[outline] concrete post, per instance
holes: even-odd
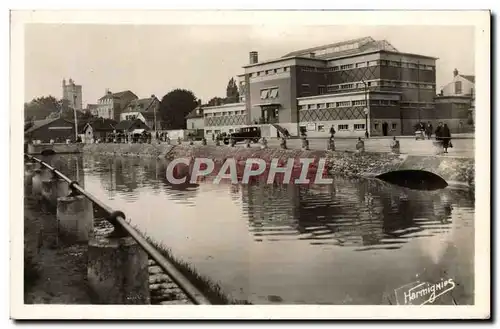
[[[42,194],[42,170],[40,169],[36,169],[33,171],[32,182],[32,195],[37,199],[41,198]]]
[[[59,232],[62,237],[66,237],[79,242],[88,242],[93,230],[93,222],[94,218],[93,211],[93,206],[92,202],[82,195],[78,195],[76,196],[71,196],[59,197],[57,200],[57,216]]]
[[[247,139],[246,142],[246,147],[249,148],[251,147],[250,143],[250,139]]]
[[[56,178],[54,179],[46,180],[42,180],[42,194],[45,199],[53,206],[57,206],[57,201],[59,197],[66,197],[69,193],[69,184],[63,179]]]
[[[25,162],[24,173],[24,185],[28,187],[30,187],[32,184],[32,179],[34,172],[35,168],[36,170],[36,165],[35,163],[27,162],[26,164]]]
[[[280,146],[282,149],[287,149],[286,139],[284,137],[281,139]]]
[[[302,140],[302,149],[305,150],[309,150],[309,141],[304,137]]]
[[[106,304],[150,304],[148,261],[148,255],[132,237],[115,237],[98,235],[91,238],[89,242],[88,253],[88,282],[97,303]]]
[[[333,137],[330,137],[329,141],[328,139],[327,150],[331,151],[335,151],[335,141]]]

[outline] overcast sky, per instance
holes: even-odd
[[[259,61],[280,57],[291,51],[367,36],[387,40],[400,51],[438,57],[437,66],[437,89],[453,78],[452,72],[455,67],[463,74],[474,74],[474,28],[465,26],[298,26],[223,26],[203,25],[195,26],[165,25],[161,26],[127,25],[62,25],[35,24],[26,26],[25,43],[25,102],[40,96],[54,95],[57,99],[62,97],[62,78],[71,79],[83,86],[83,104],[94,103],[104,94],[106,87],[115,92],[129,89],[141,99],[154,94],[160,98],[175,87],[189,89],[205,102],[215,96],[224,97],[228,80],[243,72],[241,66],[247,64],[250,51],[259,51]]]

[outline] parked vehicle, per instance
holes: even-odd
[[[235,143],[241,142],[245,142],[248,138],[251,142],[258,143],[261,137],[261,132],[260,127],[256,126],[250,126],[248,127],[240,128],[238,131],[225,136],[223,140],[224,144],[228,145],[230,143],[230,139],[232,138],[237,142]]]

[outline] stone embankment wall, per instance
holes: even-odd
[[[238,160],[244,160],[250,158],[258,158],[268,161],[275,158],[283,160],[301,157],[326,158],[329,172],[333,175],[338,175],[352,177],[372,177],[389,171],[401,169],[418,169],[430,171],[440,176],[450,183],[467,186],[474,188],[474,174],[475,166],[474,159],[443,156],[394,155],[389,153],[369,153],[359,154],[352,152],[336,152],[316,150],[285,149],[272,148],[262,149],[254,147],[250,148],[241,147],[217,146],[209,145],[205,146],[195,145],[191,146],[187,145],[147,144],[87,144],[84,148],[84,153],[147,157],[155,157],[169,160],[181,157],[203,157],[223,161],[228,158],[234,158]]]

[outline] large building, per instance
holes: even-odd
[[[161,116],[159,112],[160,102],[155,95],[151,95],[151,97],[147,98],[139,99],[135,99],[130,102],[120,114],[120,121],[127,120],[132,120],[139,119],[149,127],[149,129],[156,130],[154,129],[161,130],[162,128],[162,124]]]
[[[67,100],[69,103],[70,107],[80,111],[83,109],[82,102],[82,86],[80,85],[76,85],[72,79],[70,77],[68,84],[66,84],[66,80],[64,78],[62,82],[63,99]]]
[[[240,104],[231,104],[239,115],[245,114],[244,120],[232,125],[259,124],[268,126],[272,138],[285,128],[293,135],[297,135],[301,129],[307,130],[307,136],[327,136],[332,124],[337,132],[337,136],[364,136],[367,131],[370,136],[413,134],[416,123],[434,118],[436,87],[436,58],[428,56],[400,52],[387,41],[367,37],[333,44],[291,52],[280,58],[260,62],[256,51],[250,52],[250,63],[244,66],[244,74],[238,76],[240,85]],[[236,120],[222,119],[214,120],[210,116],[218,112],[205,107],[205,129],[226,131],[235,127],[222,126],[217,129],[213,124],[225,124]],[[225,111],[221,109],[222,115],[226,112],[234,115],[233,111]]]
[[[120,116],[122,112],[127,106],[132,101],[139,98],[132,92],[128,90],[116,93],[106,90],[105,95],[98,100],[97,109],[97,115],[102,118],[115,120],[116,121],[120,121]]]
[[[453,79],[443,87],[439,95],[435,97],[436,107],[436,120],[444,122],[449,126],[452,133],[459,133],[472,131],[474,127],[475,115],[475,75],[466,75],[460,74],[456,68],[453,72]]]

